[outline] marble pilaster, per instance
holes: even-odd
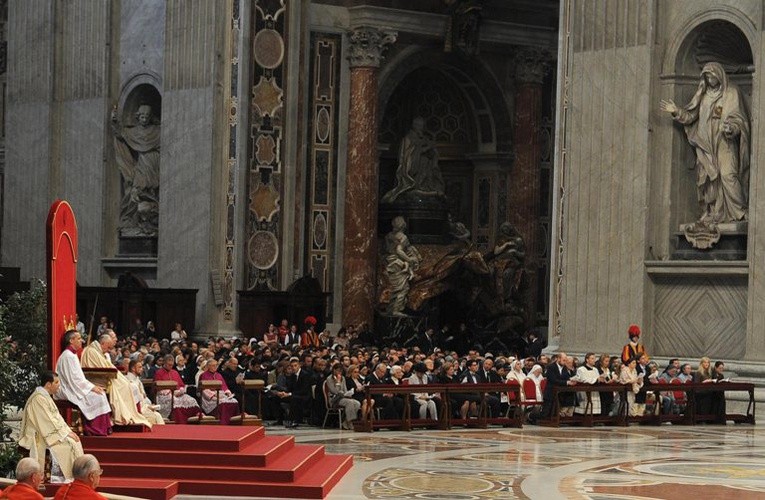
[[[373,28],[360,27],[349,33],[349,58],[351,71],[347,169],[346,176],[343,263],[344,286],[343,291],[343,323],[357,325],[363,322],[371,324],[374,316],[375,278],[377,251],[376,235],[377,229],[377,212],[378,170],[377,159],[378,111],[377,72],[386,46],[395,41],[397,34]]]
[[[535,49],[523,49],[516,56],[515,80],[516,86],[513,140],[515,159],[509,184],[509,220],[522,236],[526,247],[526,269],[529,280],[527,296],[527,326],[532,326],[535,322],[535,317],[538,280],[539,232],[541,137],[542,111],[542,85],[544,77],[549,69],[549,56],[543,51]]]

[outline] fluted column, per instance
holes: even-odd
[[[347,163],[346,168],[345,215],[343,258],[343,314],[342,323],[358,325],[362,322],[372,323],[374,312],[377,245],[376,246],[378,175],[377,136],[378,90],[377,71],[387,46],[395,41],[396,33],[368,27],[359,27],[349,33],[350,51],[350,98]]]
[[[516,57],[515,81],[516,85],[513,140],[515,157],[509,184],[509,217],[512,224],[517,228],[524,240],[526,249],[526,267],[529,285],[526,298],[527,314],[527,327],[535,324],[536,303],[538,282],[539,228],[541,149],[542,95],[542,85],[544,77],[549,69],[549,55],[540,50],[530,49],[522,49]]]

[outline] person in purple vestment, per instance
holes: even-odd
[[[220,381],[222,385],[220,390],[205,389],[201,393],[201,406],[203,411],[207,414],[215,414],[219,419],[221,424],[227,425],[231,422],[231,418],[239,413],[239,404],[228,387],[222,375],[217,372],[218,364],[218,360],[212,359],[207,363],[205,372],[200,375],[200,383],[204,381]]]
[[[194,398],[186,394],[186,390],[185,385],[180,375],[174,368],[174,355],[168,354],[163,359],[163,366],[155,372],[154,381],[173,381],[177,383],[177,388],[172,392],[169,390],[163,390],[159,391],[156,397],[156,401],[160,406],[160,413],[164,419],[171,418],[175,423],[182,424],[187,423],[189,418],[199,416],[201,411],[197,402]]]

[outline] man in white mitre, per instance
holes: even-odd
[[[42,471],[45,466],[45,448],[49,449],[52,457],[61,470],[65,480],[69,481],[73,479],[72,470],[72,464],[76,458],[83,455],[83,449],[79,438],[70,428],[60,414],[51,396],[59,390],[60,383],[59,378],[54,372],[46,371],[41,374],[41,385],[36,388],[25,404],[23,411],[20,434],[19,446],[29,450],[30,458],[37,460]]]
[[[83,415],[83,428],[85,435],[105,436],[111,433],[111,408],[104,389],[92,383],[85,378],[77,353],[82,349],[82,336],[77,330],[68,330],[64,335],[62,340],[63,348],[56,365],[56,371],[60,378],[60,388],[56,395],[57,399],[67,400],[77,406]]]
[[[120,425],[144,425],[150,428],[152,424],[140,413],[137,406],[140,400],[136,401],[130,383],[122,373],[117,370],[116,377],[111,382],[109,392],[109,399],[112,407],[114,423]],[[95,368],[116,369],[107,357],[107,353],[111,350],[115,343],[112,330],[108,330],[83,350],[81,362],[83,368]]]

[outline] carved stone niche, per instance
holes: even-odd
[[[159,197],[160,159],[161,95],[155,86],[149,83],[140,83],[127,90],[119,105],[114,108],[111,118],[115,160],[115,168],[120,179],[120,187],[117,216],[118,243],[118,256],[153,257],[157,255],[157,241],[159,229]]]
[[[671,197],[670,228],[675,228],[671,235],[672,246],[671,259],[676,260],[746,260],[748,224],[746,215],[733,220],[710,218],[705,215],[705,205],[698,200],[704,200],[699,191],[695,149],[690,145],[682,124],[675,123],[673,135],[671,157]],[[752,77],[755,69],[752,49],[746,35],[732,22],[720,19],[704,21],[691,30],[679,46],[674,57],[674,73],[663,75],[668,96],[682,109],[690,103],[699,90],[700,74],[707,64],[714,63],[721,65],[730,86],[739,87],[741,98],[741,106],[751,118],[752,102]],[[744,211],[749,198],[748,171],[752,167],[746,166],[740,174],[739,179],[743,189]],[[739,161],[739,165],[751,165],[751,158]],[[756,138],[751,135],[751,140],[747,140],[750,150]],[[728,113],[721,105],[719,113]]]

